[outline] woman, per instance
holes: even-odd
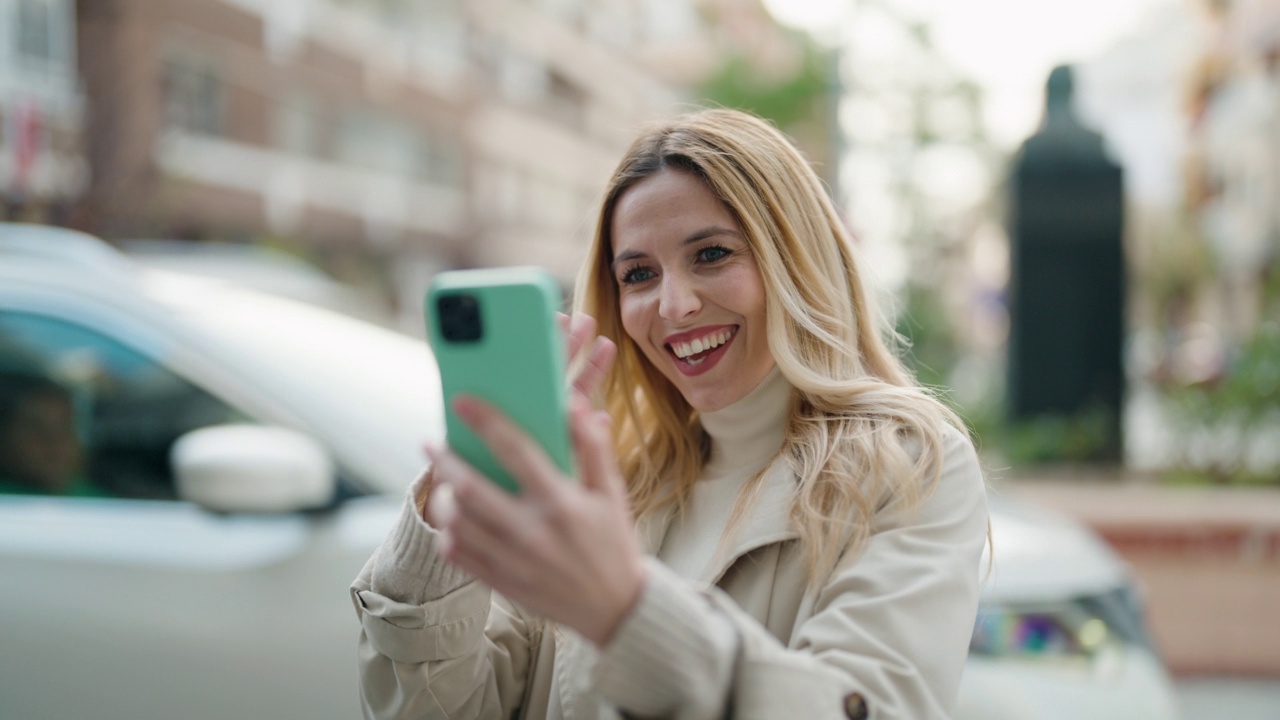
[[[446,449],[430,449],[434,468],[414,486],[400,522],[354,583],[353,594],[363,628],[360,644],[361,687],[366,716],[417,718],[944,718],[954,702],[976,611],[980,559],[987,528],[984,484],[973,449],[952,414],[914,383],[884,342],[849,239],[819,180],[797,151],[771,125],[741,112],[710,109],[651,128],[636,140],[610,182],[577,292],[579,308],[569,343],[589,356],[570,412],[580,482],[566,480],[530,441],[492,408],[469,398],[454,406],[524,485],[520,497],[505,496]],[[592,411],[585,398],[600,386],[606,411]]]

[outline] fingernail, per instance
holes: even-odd
[[[435,473],[435,481],[437,485],[456,485],[456,481],[451,475],[455,474],[450,471],[452,463],[448,450],[442,446],[436,445],[432,445],[428,451]]]
[[[460,394],[455,396],[452,403],[454,410],[464,422],[471,424],[475,417],[476,405],[474,400],[469,396]]]
[[[447,483],[434,489],[428,503],[428,513],[433,527],[444,528],[448,526],[456,515],[457,508],[452,487]]]

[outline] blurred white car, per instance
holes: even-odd
[[[355,659],[356,622],[346,587],[394,520],[404,489],[423,466],[422,446],[444,432],[435,365],[424,343],[344,316],[220,281],[143,268],[92,237],[45,227],[0,224],[0,719],[346,719],[358,717]],[[959,719],[1173,718],[1172,691],[1145,634],[1124,568],[1094,536],[1075,526],[996,503],[993,523],[996,557],[961,694]]]
[[[136,239],[121,242],[117,245],[129,258],[149,268],[169,270],[184,274],[227,281],[238,286],[300,301],[385,326],[390,326],[394,323],[390,309],[369,294],[335,280],[314,266],[281,250],[252,244],[225,242],[196,242],[160,239]]]
[[[1172,720],[1179,717],[1175,689],[1147,633],[1140,598],[1128,567],[1092,530],[1033,506],[1012,502],[997,492],[989,495],[995,560],[987,576],[955,716],[956,720],[1077,720],[1081,719]]]
[[[245,291],[218,281],[141,269],[95,238],[49,228],[0,224],[0,719],[19,720],[82,718],[298,718],[321,720],[358,717],[354,647],[358,630],[346,588],[395,518],[401,491],[423,466],[423,444],[444,432],[434,363],[423,342],[300,303]],[[41,377],[66,390],[64,400],[22,389],[42,384]],[[40,485],[62,487],[62,495],[41,494]]]

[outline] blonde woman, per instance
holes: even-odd
[[[769,124],[741,112],[710,109],[653,127],[636,140],[611,179],[579,283],[570,346],[588,355],[570,415],[580,477],[565,479],[529,439],[493,409],[471,398],[455,406],[524,486],[520,497],[503,494],[445,448],[431,448],[432,468],[411,490],[400,522],[354,583],[353,595],[362,626],[359,655],[363,708],[369,718],[822,718],[948,718],[957,692],[978,601],[979,565],[987,528],[984,482],[971,444],[951,413],[913,382],[886,343],[849,238],[816,175],[789,142]],[[593,411],[584,398],[598,390],[606,410]]]

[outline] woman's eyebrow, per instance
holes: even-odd
[[[691,234],[680,243],[683,247],[719,235],[729,235],[741,239],[742,235],[738,230],[718,225],[713,225],[701,229]],[[627,250],[614,257],[611,263],[611,267],[615,267],[620,263],[647,257],[646,253],[636,250]]]
[[[611,267],[616,268],[618,264],[632,260],[648,257],[645,253],[633,250],[628,250],[614,257],[611,263]]]
[[[741,239],[742,235],[738,230],[722,226],[714,225],[702,229],[688,236],[681,244],[686,245],[720,235],[730,235]]]

